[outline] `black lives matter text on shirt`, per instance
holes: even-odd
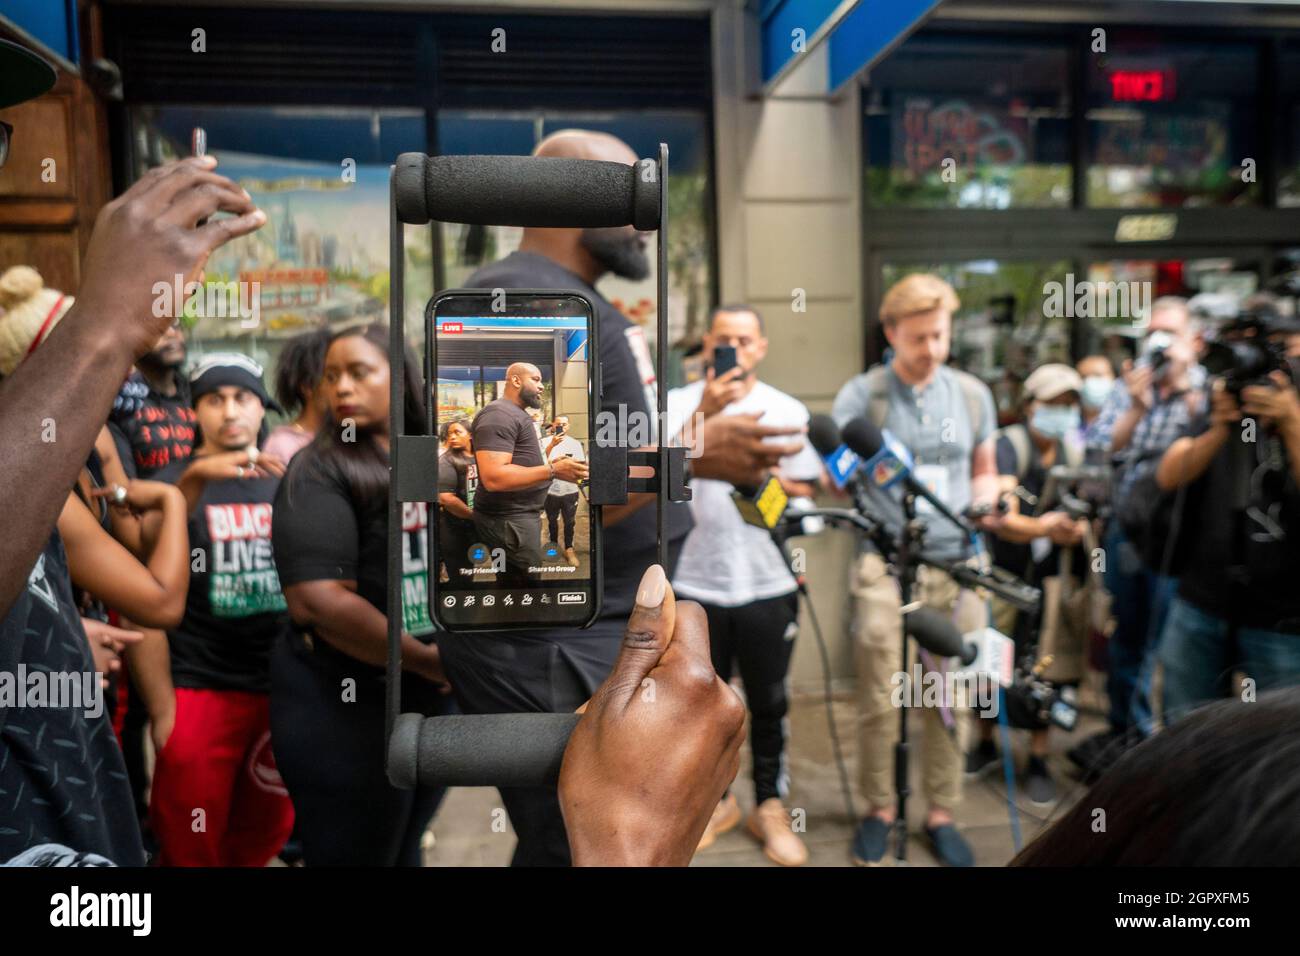
[[[280,480],[272,477],[226,479],[207,483],[188,519],[191,554],[191,576],[184,619],[169,634],[173,679],[176,686],[199,689],[229,689],[269,693],[269,655],[274,640],[290,626],[274,559],[271,536],[274,497]],[[176,462],[158,474],[158,479],[175,485],[190,462]]]
[[[631,416],[646,416],[653,422],[655,385],[652,365],[642,330],[577,275],[536,253],[516,252],[475,272],[465,283],[468,288],[567,289],[582,293],[594,306],[598,333],[601,376],[601,415],[619,421],[629,421]],[[626,618],[633,607],[637,585],[645,569],[658,560],[656,549],[656,513],[653,507],[642,508],[604,530],[602,618]],[[668,503],[666,521],[670,552],[676,552],[693,525],[687,503]]]
[[[121,753],[106,712],[88,717],[86,702],[35,698],[31,692],[31,674],[45,678],[48,690],[56,677],[67,688],[73,675],[81,675],[84,696],[86,673],[95,681],[93,658],[74,602],[63,543],[54,530],[28,576],[26,585],[0,624],[0,676],[0,717],[0,862],[40,843],[55,843],[101,855],[121,866],[143,866],[144,855],[133,801]],[[27,688],[18,688],[13,681],[20,672],[29,675]],[[28,692],[21,707],[9,696],[20,691]]]
[[[133,372],[121,388],[110,414],[109,424],[124,468],[130,477],[150,478],[170,465],[189,458],[194,447],[196,416],[183,380],[175,396],[166,396],[154,389],[139,372]]]
[[[474,508],[477,495],[478,480],[476,459],[471,455],[461,453],[454,450],[448,450],[439,458],[438,471],[438,494],[453,493],[470,509]],[[452,514],[443,508],[440,515],[453,528],[469,532],[474,528],[472,521]]]
[[[334,466],[322,461],[311,445],[294,457],[274,499],[272,541],[281,587],[314,580],[356,580],[358,594],[383,614],[387,614],[387,503],[382,497],[364,507],[354,501],[345,476]],[[428,612],[427,583],[428,546],[426,505],[422,502],[403,503],[403,628],[408,634],[428,640],[434,628]]]
[[[537,467],[545,464],[536,430],[530,416],[516,403],[506,398],[498,398],[478,412],[471,426],[472,443],[476,453],[487,451],[511,454],[511,464],[523,467]],[[551,480],[549,475],[536,484],[525,488],[506,491],[493,491],[484,486],[477,489],[475,510],[485,515],[502,516],[538,514],[544,506]]]

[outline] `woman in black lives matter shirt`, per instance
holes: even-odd
[[[159,479],[175,485],[185,497],[191,552],[189,591],[183,620],[168,632],[167,654],[136,654],[135,674],[151,718],[157,754],[149,811],[162,866],[265,866],[283,845],[293,826],[293,808],[275,763],[270,732],[269,647],[288,630],[288,618],[271,548],[272,502],[285,466],[276,457],[256,451],[267,406],[276,407],[263,386],[261,366],[242,354],[212,354],[191,373],[190,386],[198,430],[193,458],[166,466]],[[202,808],[202,827],[195,810]]]
[[[294,803],[307,865],[420,865],[420,839],[442,796],[443,788],[395,789],[387,780],[384,753],[387,555],[389,371],[386,326],[347,329],[333,337],[327,350],[322,385],[330,413],[314,441],[295,456],[275,500],[273,538],[276,562],[295,630],[272,651],[272,728],[279,765]],[[435,715],[451,710],[427,606],[426,508],[410,502],[404,506],[402,711]],[[419,429],[425,415],[416,359],[407,354],[405,384],[405,420],[409,429]]]
[[[468,419],[460,419],[444,423],[439,430],[443,447],[438,464],[439,541],[439,556],[445,566],[449,581],[452,585],[468,583],[468,578],[462,573],[472,566],[467,552],[475,540],[473,513],[474,500],[478,482],[476,462],[472,450]]]

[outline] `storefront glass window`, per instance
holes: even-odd
[[[881,207],[970,208],[1069,207],[1071,199],[1069,148],[1070,113],[1066,52],[1063,44],[923,36],[909,41],[872,72],[864,96],[866,111],[864,127],[868,203]]]
[[[1097,315],[1091,326],[1088,350],[1106,354],[1117,369],[1125,359],[1132,358],[1137,340],[1144,332],[1152,302],[1163,296],[1179,296],[1191,299],[1203,293],[1209,294],[1201,304],[1207,318],[1225,317],[1227,309],[1259,290],[1261,262],[1251,259],[1215,257],[1191,259],[1110,259],[1093,261],[1088,265],[1087,278],[1094,287],[1107,292],[1111,289],[1126,290],[1128,301],[1141,303],[1140,308]]]
[[[1300,42],[1282,45],[1279,60],[1279,91],[1278,102],[1282,120],[1278,127],[1284,159],[1278,182],[1278,205],[1288,207],[1300,206]]]
[[[1071,317],[1068,309],[1052,307],[1053,282],[1064,287],[1073,266],[1066,260],[988,260],[935,262],[890,262],[882,268],[883,289],[913,272],[929,272],[940,276],[953,285],[962,304],[953,321],[950,364],[981,377],[992,388],[1002,424],[1016,420],[1019,384],[1036,366],[1050,362],[1071,362]]]
[[[188,302],[182,322],[187,329],[192,357],[204,351],[229,350],[245,352],[270,370],[285,340],[313,328],[335,329],[368,321],[387,322],[389,301],[389,165],[398,153],[426,149],[423,111],[293,108],[166,107],[138,107],[133,114],[134,155],[137,177],[150,166],[189,152],[191,129],[200,125],[207,133],[208,152],[219,158],[218,170],[247,190],[269,219],[255,234],[232,241],[213,254],[206,267],[204,295]],[[430,228],[407,226],[406,326],[414,334],[433,285]],[[227,293],[235,285],[238,301]]]
[[[669,340],[676,341],[700,334],[712,301],[712,203],[706,115],[681,111],[634,111],[610,113],[561,113],[542,111],[441,111],[438,117],[438,149],[443,154],[528,154],[543,137],[559,130],[577,128],[611,133],[628,143],[639,157],[656,157],[660,141],[669,144]],[[458,287],[481,265],[500,259],[518,247],[522,234],[521,228],[442,224],[442,251],[445,285]],[[638,283],[608,275],[599,282],[600,291],[632,320],[642,324],[655,321],[657,284],[653,240],[648,246],[652,275]]]
[[[1253,205],[1260,201],[1258,135],[1255,106],[1257,53],[1253,44],[1217,40],[1212,43],[1170,42],[1160,36],[1124,35],[1109,31],[1106,52],[1088,57],[1088,206],[1105,208],[1174,207]]]

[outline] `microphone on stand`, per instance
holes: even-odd
[[[856,418],[846,424],[843,431],[844,444],[863,459],[861,470],[872,485],[883,490],[900,482],[907,491],[926,501],[941,515],[970,535],[979,533],[969,522],[955,514],[912,474],[913,459],[909,451],[887,430],[883,431],[866,419]]]

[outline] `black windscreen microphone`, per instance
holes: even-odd
[[[822,458],[826,458],[832,455],[842,444],[840,429],[829,415],[818,413],[810,416],[808,428],[808,437],[811,444]]]
[[[914,638],[920,646],[931,653],[941,657],[959,657],[963,666],[971,664],[978,655],[978,646],[972,642],[967,642],[949,617],[931,607],[923,606],[907,613],[905,619],[908,635]]]
[[[631,225],[642,232],[658,230],[660,222],[658,170],[653,160],[641,159],[635,164],[554,157],[514,156],[430,156],[420,153],[402,153],[395,163],[392,181],[398,218],[408,224],[423,224],[433,220],[458,223],[553,228],[595,228]]]
[[[846,443],[835,420],[826,414],[815,414],[810,417],[808,429],[809,441],[818,453],[829,477],[838,489],[855,491],[860,487],[859,472],[862,460],[859,454]]]
[[[858,417],[846,423],[841,432],[843,442],[865,459],[872,458],[886,446],[886,439],[883,431],[872,422],[864,418]]]

